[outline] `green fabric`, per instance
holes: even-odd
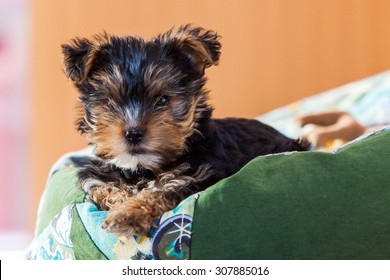
[[[85,228],[81,220],[76,208],[73,208],[72,213],[72,225],[70,234],[70,238],[73,244],[73,248],[76,259],[83,260],[104,260],[108,259],[97,247],[93,242],[91,238]]]
[[[73,167],[66,167],[55,172],[48,178],[47,186],[43,195],[41,202],[36,229],[36,235],[39,235],[49,224],[53,217],[62,211],[62,209],[70,204],[79,203],[83,202],[85,194],[81,189],[76,187],[78,169]]]
[[[390,130],[349,145],[334,154],[317,152],[308,152],[260,157],[251,162],[239,172],[208,189],[200,196],[195,207],[191,248],[191,259],[390,259]]]

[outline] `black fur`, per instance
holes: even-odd
[[[206,163],[210,163],[210,177],[207,181],[200,183],[200,189],[205,189],[218,181],[235,173],[251,160],[258,156],[291,151],[305,151],[309,148],[309,143],[299,140],[294,140],[285,136],[273,128],[256,120],[239,118],[227,118],[223,119],[209,119],[205,120],[200,130],[203,136],[195,136],[189,140],[190,151],[185,155],[179,161],[189,162],[195,168],[201,164]]]

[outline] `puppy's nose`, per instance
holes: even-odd
[[[139,130],[132,128],[134,129],[127,130],[125,133],[125,138],[130,142],[133,144],[137,144],[138,143],[142,140],[143,136],[143,135]]]

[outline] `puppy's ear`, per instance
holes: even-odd
[[[205,69],[213,65],[217,65],[219,61],[221,44],[219,41],[220,37],[217,33],[211,30],[205,30],[200,27],[193,27],[190,25],[180,26],[177,30],[172,29],[165,33],[158,36],[156,40],[171,51],[179,51],[186,59],[192,63],[192,64],[202,75]]]
[[[63,57],[64,70],[67,77],[69,79],[75,84],[78,85],[82,83],[86,78],[92,66],[94,58],[96,54],[96,46],[90,40],[83,38],[77,38],[72,40],[70,44],[65,44],[61,45],[62,49]]]

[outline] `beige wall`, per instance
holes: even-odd
[[[65,79],[61,69],[60,45],[75,36],[90,36],[105,30],[110,33],[121,34],[135,34],[149,37],[183,23],[192,23],[216,30],[222,35],[222,53],[220,66],[208,69],[209,82],[208,87],[212,92],[212,102],[216,108],[215,117],[234,116],[253,117],[298,99],[390,68],[390,0],[217,0],[87,0],[69,0],[63,1],[31,0],[33,12],[32,23],[33,41],[31,71],[32,92],[31,159],[31,195],[32,199],[31,228],[34,222],[36,209],[50,167],[57,158],[66,152],[76,150],[86,146],[84,141],[74,130],[76,93]]]

